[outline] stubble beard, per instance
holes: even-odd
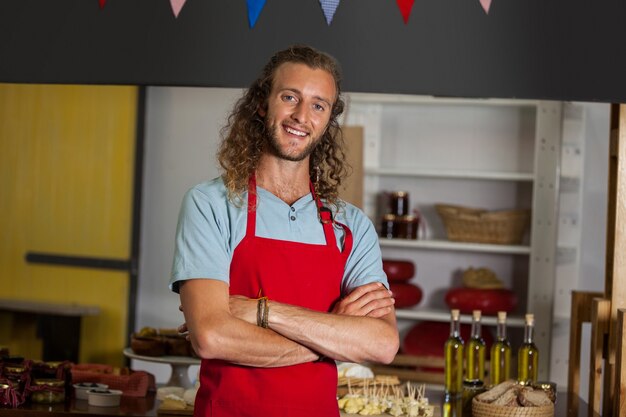
[[[289,153],[285,152],[281,148],[277,135],[276,131],[272,129],[267,132],[267,141],[270,153],[275,156],[281,159],[294,162],[298,162],[302,161],[312,154],[312,153],[321,141],[321,137],[314,138],[314,140],[310,143],[300,153],[294,154]]]

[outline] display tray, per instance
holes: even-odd
[[[142,360],[150,362],[179,365],[200,365],[200,359],[198,358],[183,356],[170,356],[166,355],[162,356],[148,356],[135,354],[131,348],[129,346],[123,350],[123,354],[127,357],[134,359]]]
[[[171,366],[172,370],[170,380],[165,384],[168,386],[179,386],[185,388],[189,388],[193,385],[189,377],[189,366],[194,365],[200,365],[201,361],[197,358],[182,356],[147,356],[135,354],[129,346],[123,350],[123,354],[128,358],[167,365]]]

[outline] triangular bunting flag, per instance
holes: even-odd
[[[408,22],[409,16],[414,3],[414,0],[396,0],[398,7],[399,7],[403,17],[403,19],[406,25]]]
[[[177,18],[180,12],[186,1],[187,0],[170,0],[171,6],[175,17]]]
[[[487,15],[489,12],[490,7],[492,0],[480,0],[480,3],[484,10]]]
[[[254,27],[259,16],[261,11],[265,4],[265,0],[246,0],[248,9],[248,19],[250,28]]]
[[[339,4],[340,0],[320,0],[320,4],[324,14],[327,24],[328,25],[330,25],[334,16],[336,10]]]
[[[97,0],[99,1],[99,5],[101,9],[104,8],[106,1],[107,0]]]

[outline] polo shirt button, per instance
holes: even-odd
[[[294,212],[295,212],[295,208],[293,207],[291,207],[291,211]]]
[[[293,222],[294,220],[295,222],[296,218],[295,216],[291,216],[290,218]]]

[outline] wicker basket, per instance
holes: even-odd
[[[475,397],[472,401],[472,416],[475,417],[554,417],[554,404],[550,405],[535,407],[511,407],[495,405],[488,403],[480,402]]]
[[[516,244],[521,242],[529,222],[530,216],[530,210],[511,210],[493,211],[442,204],[435,204],[436,210],[442,219],[446,229],[448,239],[452,241],[504,244]]]

